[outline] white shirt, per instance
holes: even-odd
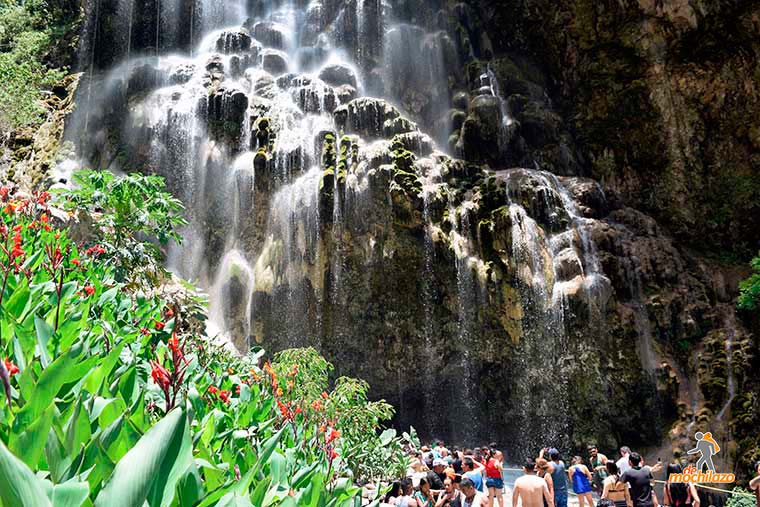
[[[618,470],[619,475],[621,475],[626,471],[630,469],[631,469],[629,462],[629,458],[626,454],[626,456],[621,457],[616,463]]]

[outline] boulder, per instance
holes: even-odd
[[[463,156],[468,160],[492,162],[498,160],[500,155],[500,142],[499,138],[502,120],[501,104],[499,98],[489,95],[482,95],[474,98],[470,104],[470,112],[462,126],[460,141]]]
[[[344,129],[346,134],[357,134],[367,138],[377,138],[386,136],[386,122],[401,117],[399,110],[383,99],[362,97],[353,100],[347,104],[337,108],[334,113],[335,120],[338,127]]]
[[[285,26],[273,21],[262,21],[254,24],[251,31],[253,35],[253,37],[267,47],[278,49],[282,49],[285,47],[287,39],[287,30]]]
[[[333,86],[349,85],[355,88],[357,85],[357,80],[356,75],[353,70],[349,66],[341,64],[331,64],[322,68],[319,73],[319,78],[326,83]]]
[[[357,97],[357,91],[355,87],[348,85],[343,85],[335,88],[334,90],[336,94],[338,100],[340,104],[346,104],[353,100]]]
[[[243,29],[236,30],[226,30],[221,33],[216,42],[216,50],[221,53],[226,54],[230,54],[246,52],[250,50],[252,46],[252,40],[248,32]]]
[[[217,122],[235,125],[241,127],[244,121],[246,111],[248,107],[248,99],[246,95],[242,90],[231,88],[220,88],[208,98],[208,118],[210,122]]]
[[[169,79],[170,83],[175,84],[184,84],[190,81],[197,70],[195,65],[191,63],[183,63],[173,68],[170,72]]]
[[[289,67],[287,54],[282,51],[274,49],[264,49],[262,52],[262,68],[273,75],[280,75],[286,73]]]

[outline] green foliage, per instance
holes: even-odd
[[[42,91],[51,89],[65,74],[65,69],[59,69],[49,63],[49,52],[57,47],[60,41],[74,23],[73,14],[77,10],[75,6],[60,2],[37,0],[22,2],[11,0],[3,0],[0,4],[0,81],[3,85],[0,89],[0,122],[7,122],[13,127],[37,124],[43,116],[44,110],[40,102]]]
[[[182,242],[177,229],[187,223],[181,215],[184,208],[180,201],[166,191],[162,177],[133,174],[118,178],[108,171],[80,171],[74,175],[73,180],[77,187],[60,193],[60,205],[71,213],[85,214],[95,221],[97,234],[95,240],[103,244],[114,254],[107,262],[113,265],[119,280],[135,280],[138,274],[154,282],[163,272],[162,263],[164,259],[160,248],[165,246],[171,241]],[[147,237],[154,242],[142,241]]]
[[[353,507],[359,503],[357,481],[384,477],[406,468],[402,446],[407,439],[388,431],[381,433],[381,424],[393,414],[386,402],[368,402],[366,382],[340,378],[330,392],[328,375],[333,367],[312,349],[283,351],[259,369],[260,350],[242,358],[212,345],[188,325],[187,311],[197,312],[199,304],[168,307],[164,298],[128,286],[120,280],[112,259],[117,242],[83,248],[70,238],[69,230],[52,227],[46,193],[27,201],[14,201],[6,189],[0,189],[0,452],[0,507],[78,507],[82,506],[165,507],[216,506]],[[130,203],[129,199],[90,196],[82,202]],[[131,216],[130,207],[113,211],[122,218]],[[150,222],[138,221],[134,228],[142,231]],[[123,226],[125,233],[134,236],[136,230]],[[105,219],[115,228],[118,218]]]
[[[749,277],[741,282],[740,283],[740,294],[737,303],[738,308],[745,310],[755,310],[760,302],[760,255],[754,257],[750,263],[754,273]]]
[[[738,494],[729,495],[726,502],[726,507],[755,507],[755,499],[753,493],[741,487],[733,487],[733,492]]]

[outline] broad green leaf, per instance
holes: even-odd
[[[37,477],[28,466],[10,452],[0,439],[0,499],[4,507],[52,507],[51,502],[45,494],[45,488],[42,480]]]
[[[80,507],[87,499],[89,495],[89,486],[87,482],[78,482],[71,481],[53,486],[50,498],[54,507]]]
[[[78,362],[79,357],[84,351],[84,347],[79,344],[60,356],[47,368],[41,374],[32,394],[23,407],[18,413],[14,422],[14,428],[23,427],[30,424],[39,417],[44,410],[50,405],[58,394],[62,386],[79,379],[97,362],[98,357],[92,357],[82,362]]]
[[[30,425],[26,427],[22,433],[16,436],[12,434],[10,442],[10,448],[12,452],[21,457],[26,464],[36,470],[47,442],[54,416],[54,407],[49,407],[39,418]]]
[[[216,505],[216,507],[253,507],[249,496],[247,495],[242,496],[237,493],[233,491],[229,493],[222,497]]]
[[[175,464],[183,464],[189,451],[186,415],[184,409],[175,409],[153,426],[125,456],[120,460],[108,482],[95,501],[95,507],[143,507],[151,494],[151,507],[170,504],[174,495],[173,487],[182,474],[174,473]]]
[[[396,430],[392,428],[387,428],[379,437],[380,441],[380,445],[384,447],[388,445],[396,436]]]
[[[49,324],[43,319],[36,315],[35,314],[34,318],[38,349],[39,351],[41,363],[44,369],[49,365],[51,361],[48,350],[48,343],[53,332],[53,331]]]
[[[91,430],[89,418],[83,404],[81,395],[74,405],[72,413],[65,427],[65,435],[64,446],[67,452],[71,455],[78,453],[82,444],[88,442],[91,436]]]

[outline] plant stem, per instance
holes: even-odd
[[[57,304],[55,317],[55,321],[54,332],[57,332],[59,325],[60,310],[61,304],[62,289],[64,274],[65,269],[63,263],[61,266],[61,271],[58,284],[56,288],[57,296]]]

